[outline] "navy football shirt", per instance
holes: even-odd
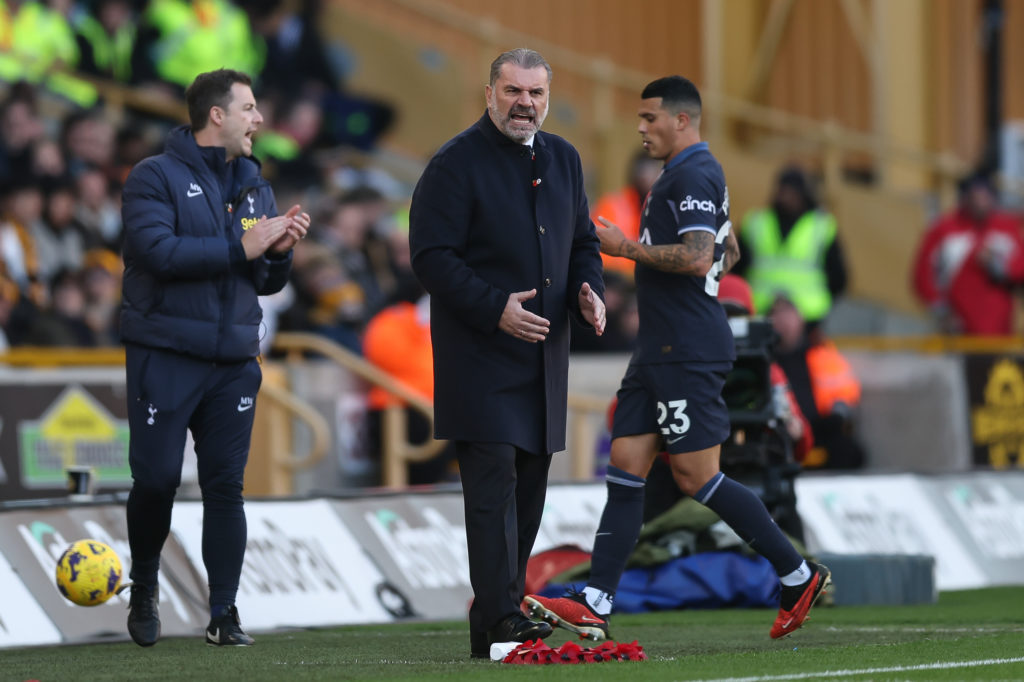
[[[730,230],[728,191],[721,166],[709,151],[705,141],[685,149],[670,160],[653,186],[646,200],[641,219],[639,242],[648,245],[676,244],[688,231],[703,230],[715,236],[714,264],[706,277],[701,277],[663,272],[637,263],[635,273],[638,300],[639,328],[636,352],[632,361],[637,363],[682,362],[721,362],[735,360],[734,340],[724,310],[717,300],[718,284],[723,269],[724,241]]]

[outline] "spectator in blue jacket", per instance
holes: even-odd
[[[223,69],[198,75],[186,92],[191,126],[181,126],[170,133],[164,153],[139,162],[124,185],[122,214],[125,232],[121,335],[126,347],[126,376],[133,486],[127,502],[127,522],[132,561],[128,633],[140,646],[152,646],[160,635],[158,575],[161,548],[169,532],[174,494],[180,483],[186,428],[194,437],[204,509],[202,550],[209,581],[211,619],[205,635],[208,644],[243,646],[254,642],[241,628],[235,602],[247,539],[242,490],[261,371],[257,360],[262,313],[256,297],[279,291],[287,283],[293,245],[306,234],[310,220],[298,204],[279,217],[274,195],[252,154],[252,137],[262,122],[247,74]]]

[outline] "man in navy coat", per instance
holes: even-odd
[[[579,333],[604,333],[605,313],[599,245],[589,213],[578,152],[561,137],[539,131],[548,109],[551,68],[539,53],[522,48],[503,53],[492,63],[486,91],[487,111],[476,123],[445,144],[430,161],[414,192],[409,221],[413,269],[431,296],[431,329],[434,358],[436,438],[454,440],[462,477],[473,602],[470,611],[471,655],[487,658],[489,643],[543,638],[552,632],[546,623],[530,621],[520,612],[527,562],[540,524],[551,454],[565,448],[567,384],[570,315],[580,321]]]

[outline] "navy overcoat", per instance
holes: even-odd
[[[570,314],[584,325],[576,296],[585,281],[603,298],[603,284],[599,245],[590,219],[579,154],[564,138],[541,131],[535,136],[533,150],[502,135],[486,113],[475,124],[445,144],[430,161],[414,191],[410,216],[410,240],[414,272],[431,296],[431,328],[434,362],[435,437],[444,439],[507,443],[534,453],[552,453],[565,449]],[[551,321],[550,333],[544,343],[532,344],[503,333],[497,326],[510,294],[532,289],[539,293],[523,307]],[[592,329],[577,328],[576,333],[594,333]]]

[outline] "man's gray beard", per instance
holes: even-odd
[[[511,109],[508,117],[504,117],[497,111],[496,107],[488,103],[488,107],[492,121],[501,121],[498,127],[505,136],[519,143],[524,143],[541,130],[540,129],[547,112],[537,113],[534,119],[534,131],[529,133],[511,129]]]

